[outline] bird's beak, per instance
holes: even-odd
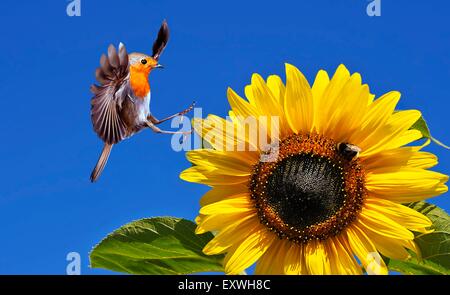
[[[154,65],[154,68],[164,68],[164,66],[158,63],[155,67]]]

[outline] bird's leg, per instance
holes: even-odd
[[[172,115],[166,118],[160,120],[155,117],[151,114],[148,115],[148,119],[152,124],[157,125],[164,122],[169,120],[178,116],[182,116],[189,112],[194,108],[195,104],[195,102],[193,102],[190,106],[190,107],[178,113]]]
[[[156,126],[151,122],[147,121],[146,123],[148,127],[152,129],[155,133],[170,134],[182,134],[187,135],[192,133],[193,131],[192,129],[188,131],[170,131],[162,130]]]

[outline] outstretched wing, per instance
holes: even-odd
[[[156,60],[158,60],[162,52],[166,46],[168,42],[169,38],[169,30],[167,22],[164,20],[162,24],[158,33],[157,39],[155,41],[153,45],[153,52],[152,57]]]
[[[118,53],[114,46],[110,45],[108,49],[108,55],[102,55],[100,62],[100,66],[96,71],[96,78],[100,85],[92,85],[91,90],[94,95],[91,101],[91,118],[94,130],[103,141],[109,144],[114,144],[122,140],[127,137],[127,129],[119,114],[123,102],[127,97],[130,92],[129,79],[128,55],[124,45],[120,43]]]

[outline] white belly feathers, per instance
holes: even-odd
[[[147,118],[150,113],[150,103],[151,93],[149,92],[147,96],[142,100],[142,99],[135,98],[134,100],[137,114],[136,119],[139,123],[143,123],[147,121]]]

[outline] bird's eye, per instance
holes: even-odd
[[[142,60],[141,58],[141,62],[143,65],[147,64],[147,61],[144,57]]]

